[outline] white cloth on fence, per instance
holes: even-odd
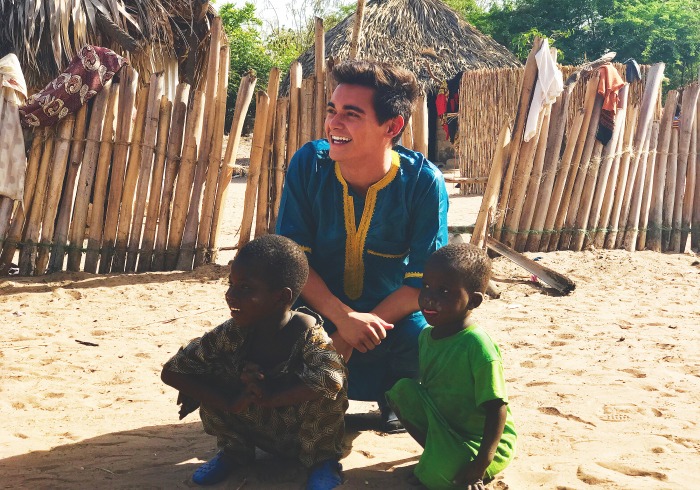
[[[556,60],[550,51],[548,41],[545,39],[542,43],[541,48],[535,56],[538,70],[538,77],[531,103],[527,121],[524,133],[524,141],[528,141],[536,135],[537,131],[539,113],[545,106],[553,104],[563,90],[563,76],[561,71],[557,65]]]
[[[0,59],[0,128],[3,128],[0,132],[0,194],[15,200],[23,200],[24,185],[27,163],[26,159],[24,139],[19,117],[18,106],[27,96],[26,84],[16,55],[9,54]]]

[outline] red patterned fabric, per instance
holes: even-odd
[[[52,126],[70,113],[74,113],[89,100],[102,90],[104,86],[127,61],[122,57],[107,48],[85,45],[71,62],[63,73],[51,82],[41,91],[33,95],[27,100],[27,104],[19,109],[21,122],[24,127],[39,127]]]

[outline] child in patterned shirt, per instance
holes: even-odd
[[[292,240],[276,235],[267,235],[250,242],[241,249],[231,264],[228,290],[225,296],[232,318],[187,344],[163,366],[162,381],[179,390],[180,419],[199,407],[205,433],[216,436],[219,450],[216,456],[195,471],[192,481],[202,485],[216,484],[226,479],[236,467],[252,463],[255,457],[255,446],[275,455],[296,459],[309,469],[308,490],[331,489],[342,483],[341,467],[338,460],[341,456],[344,431],[344,414],[348,406],[346,368],[316,316],[290,309],[308,278],[308,263],[302,250]]]

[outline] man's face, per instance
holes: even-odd
[[[373,104],[374,89],[358,85],[340,84],[335,90],[328,105],[325,126],[326,136],[330,144],[330,159],[343,163],[363,162],[367,158],[376,157],[385,148],[392,148],[391,140],[393,136],[391,131],[392,120],[387,121],[383,124],[379,124]]]

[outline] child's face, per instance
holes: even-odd
[[[229,278],[229,287],[225,294],[226,301],[231,311],[231,315],[239,326],[245,328],[264,322],[276,308],[280,300],[278,292],[272,288],[261,276],[254,264],[242,264],[234,261],[231,266]]]
[[[428,261],[426,265],[418,301],[421,310],[428,323],[434,327],[440,328],[451,327],[459,328],[463,327],[469,314],[470,304],[470,295],[463,285],[458,273],[446,265]]]

